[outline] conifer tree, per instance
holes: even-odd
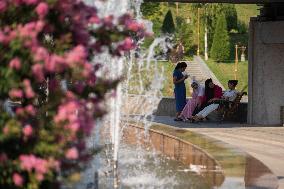
[[[211,50],[211,57],[218,62],[228,60],[230,56],[230,48],[229,37],[227,29],[227,23],[224,14],[221,14],[219,18],[217,20],[217,24],[214,33],[213,42]]]
[[[162,33],[167,34],[171,34],[175,32],[175,26],[172,15],[171,10],[169,10],[166,15],[163,22],[162,29],[161,27]]]

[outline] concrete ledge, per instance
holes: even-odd
[[[157,109],[154,113],[154,115],[159,116],[170,116],[174,117],[176,112],[175,107],[175,99],[171,97],[166,97],[168,98],[162,98],[159,103]],[[241,102],[239,108],[238,114],[237,116],[237,120],[235,120],[243,123],[247,122],[247,103],[245,102]],[[214,119],[219,116],[214,115],[213,114],[212,119]]]
[[[175,99],[171,97],[165,97],[167,98],[162,98],[159,103],[157,109],[154,113],[154,115],[161,116],[175,116],[176,112],[175,105],[176,107],[175,103]]]

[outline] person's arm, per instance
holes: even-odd
[[[221,99],[222,95],[222,88],[216,85],[215,89],[214,90],[214,97],[208,101],[210,103],[216,100],[217,100]]]
[[[184,80],[188,78],[188,76],[183,76],[181,79],[177,80],[177,77],[174,76],[173,79],[173,83],[176,84],[183,82]]]

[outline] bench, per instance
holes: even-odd
[[[245,92],[239,92],[237,95],[237,96],[233,102],[229,102],[225,105],[221,105],[218,109],[217,111],[221,114],[221,121],[230,120],[237,120],[239,107],[242,97],[248,94]]]

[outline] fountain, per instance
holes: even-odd
[[[163,76],[163,70],[158,70],[157,61],[153,59],[154,54],[153,52],[155,47],[165,39],[161,38],[154,40],[148,51],[138,56],[141,58],[135,58],[135,53],[133,50],[129,55],[119,58],[112,58],[106,53],[96,56],[93,61],[96,62],[105,63],[104,68],[100,74],[114,79],[121,78],[125,78],[117,87],[115,91],[112,91],[109,95],[109,114],[97,125],[92,138],[90,138],[89,145],[90,148],[100,148],[105,145],[104,151],[106,160],[106,162],[102,163],[102,159],[96,156],[91,164],[92,168],[86,171],[84,175],[89,178],[84,178],[89,180],[92,171],[95,172],[96,177],[100,177],[100,173],[104,172],[109,184],[108,184],[107,188],[119,188],[120,183],[117,169],[119,164],[118,159],[121,134],[123,130],[127,125],[128,120],[126,111],[124,111],[126,103],[130,101],[137,108],[141,102],[141,99],[147,99],[147,108],[145,108],[143,114],[146,116],[139,121],[145,123],[146,129],[150,127],[149,121],[145,118],[151,116],[154,109],[156,108],[160,98],[160,90],[162,86]],[[86,0],[85,3],[98,7],[98,14],[103,17],[109,15],[110,12],[115,17],[119,16],[127,12],[134,14],[137,21],[144,24],[150,34],[151,32],[151,22],[143,20],[140,11],[141,0],[129,1],[131,0],[118,0],[100,1]],[[94,183],[92,184],[88,184],[89,187],[99,185]],[[142,40],[136,43],[141,44]],[[148,72],[149,74],[145,77]]]
[[[157,107],[162,96],[161,91],[163,80],[163,69],[159,68],[158,61],[154,59],[154,48],[160,45],[168,46],[165,36],[154,40],[149,49],[141,52],[139,56],[135,56],[137,52],[132,51],[126,56],[118,58],[112,58],[106,53],[95,57],[93,62],[98,62],[105,63],[104,68],[100,74],[113,79],[120,78],[124,78],[122,82],[118,85],[116,90],[110,93],[108,102],[109,114],[97,123],[92,136],[88,141],[88,148],[101,149],[87,167],[89,168],[83,172],[81,181],[71,188],[85,188],[89,189],[106,188],[203,188],[221,188],[226,189],[227,184],[236,189],[243,189],[243,186],[234,186],[224,178],[224,174],[218,162],[210,155],[198,147],[174,137],[166,135],[162,133],[158,133],[150,129],[153,112]],[[114,0],[104,1],[84,0],[89,4],[93,5],[97,7],[101,16],[107,15],[111,12],[114,16],[118,16],[125,12],[129,12],[135,15],[136,20],[145,23],[147,28],[151,27],[148,21],[143,21],[140,11],[141,0]],[[144,41],[138,41],[139,45]],[[237,185],[242,181],[236,181]]]

